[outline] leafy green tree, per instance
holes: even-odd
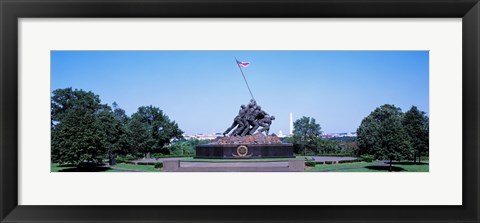
[[[330,140],[337,142],[340,148],[340,150],[338,153],[344,154],[348,154],[350,156],[357,156],[357,152],[358,148],[356,144],[356,137],[338,137],[340,138],[335,138]]]
[[[128,137],[130,147],[129,152],[131,154],[135,157],[138,157],[141,153],[145,157],[147,153],[151,151],[155,144],[155,141],[149,131],[149,129],[146,123],[142,122],[141,118],[137,116],[133,116],[129,121],[127,127],[128,131],[127,132],[127,139]]]
[[[121,139],[123,131],[124,130],[121,122],[115,118],[113,111],[109,108],[101,111],[97,114],[98,121],[99,127],[98,127],[102,134],[101,136],[101,140],[103,147],[106,151],[111,165],[112,161],[114,159],[115,155],[122,151],[121,144]]]
[[[322,132],[319,124],[317,124],[315,118],[307,117],[303,116],[303,117],[295,121],[294,124],[293,136],[294,146],[296,153],[301,153],[302,150],[304,155],[306,155],[308,150],[309,151],[313,152],[317,151],[318,144],[318,140]]]
[[[172,154],[185,155],[194,155],[195,153],[195,147],[200,144],[207,144],[212,140],[201,140],[193,138],[194,139],[185,140],[179,141],[181,142],[176,142],[180,147],[180,151],[173,151],[169,152]]]
[[[318,151],[317,149],[317,154],[337,154],[341,152],[341,148],[338,142],[331,140],[324,139],[320,138],[319,137],[317,141],[317,145]]]
[[[116,123],[118,123],[115,127],[117,128],[118,142],[116,148],[117,149],[113,152],[116,154],[134,154],[134,151],[131,151],[132,146],[130,145],[129,134],[128,124],[130,120],[130,116],[126,115],[125,110],[121,109],[115,101],[112,105],[113,111],[113,115],[116,121]]]
[[[401,109],[394,106],[386,104],[377,108],[365,118],[363,119],[361,124],[357,131],[357,140],[358,146],[362,154],[374,155],[375,159],[385,159],[390,161],[389,171],[392,171],[392,160],[400,160],[410,157],[412,150],[408,137],[402,124],[403,112],[402,114]]]
[[[293,136],[286,136],[285,138],[281,139],[282,143],[292,143],[293,144],[294,143],[294,139]]]
[[[164,148],[168,151],[168,153],[171,155],[176,155],[180,156],[185,155],[185,149],[186,149],[190,146],[184,141],[182,142],[178,142],[172,143]]]
[[[101,121],[97,115],[109,107],[100,103],[99,95],[97,95],[91,92],[87,92],[83,90],[72,90],[72,88],[66,88],[53,91],[51,99],[51,133],[52,161],[78,165],[84,161],[100,163],[106,151],[106,142],[103,140],[104,134]]]
[[[411,143],[414,151],[413,159],[416,164],[416,158],[417,156],[420,163],[420,158],[423,152],[428,151],[429,145],[429,120],[425,112],[419,111],[416,106],[412,106],[410,110],[406,112],[403,118],[402,122],[405,129],[408,137]]]
[[[65,115],[72,109],[77,109],[85,111],[90,113],[94,113],[107,105],[101,105],[99,96],[94,94],[93,92],[87,92],[83,90],[79,90],[70,88],[65,88],[63,89],[57,89],[52,92],[51,103],[51,113],[52,127],[62,120]]]
[[[123,124],[127,124],[129,120],[129,118],[124,109],[121,109],[117,103],[115,102],[113,102],[112,105],[113,110],[113,114],[116,120]]]
[[[135,127],[142,129],[142,131],[147,131],[148,135],[148,142],[146,147],[136,147],[141,149],[145,156],[146,154],[153,152],[160,152],[166,154],[170,152],[166,149],[163,148],[173,140],[178,139],[183,139],[183,132],[175,121],[170,121],[169,117],[163,113],[163,111],[156,107],[150,106],[143,106],[138,108],[138,111],[132,115],[131,119],[134,120]],[[138,133],[131,132],[134,130],[130,129],[129,131],[134,135]],[[154,145],[150,145],[150,141],[152,141]],[[139,123],[143,126],[140,128]]]

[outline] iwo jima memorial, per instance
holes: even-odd
[[[282,143],[278,137],[274,134],[269,135],[270,126],[276,118],[264,111],[257,103],[253,95],[243,72],[242,67],[248,66],[250,62],[240,62],[235,58],[236,62],[251,96],[250,102],[246,105],[241,105],[238,114],[234,117],[233,122],[223,133],[224,136],[216,139],[209,143],[196,146],[196,154],[193,161],[171,160],[164,160],[164,167],[163,171],[170,172],[279,172],[304,171],[305,164],[303,159],[296,159],[293,153],[293,145],[289,143]],[[281,158],[279,159],[269,160],[265,158]],[[220,161],[217,159],[226,159]]]
[[[261,106],[257,105],[247,81],[243,72],[242,67],[247,67],[250,62],[241,62],[234,58],[250,93],[251,99],[247,105],[241,105],[238,114],[234,119],[232,125],[225,130],[224,137],[220,137],[209,143],[196,146],[196,154],[194,158],[199,158],[206,159],[210,158],[215,159],[234,159],[269,158],[294,158],[293,149],[293,145],[289,143],[282,143],[275,134],[269,135],[270,126],[276,118],[264,111]]]

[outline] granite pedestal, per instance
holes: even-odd
[[[264,158],[294,158],[293,149],[293,144],[287,143],[283,143],[279,144],[205,144],[196,146],[196,154],[194,158],[210,159],[241,159]]]

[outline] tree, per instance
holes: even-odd
[[[303,117],[295,121],[294,124],[293,136],[294,146],[296,153],[300,153],[303,150],[304,155],[306,155],[308,150],[312,151],[316,151],[317,147],[318,139],[322,132],[319,124],[317,124],[315,118],[307,117],[303,116]]]
[[[317,140],[317,153],[320,154],[335,154],[340,153],[341,149],[341,148],[338,142],[336,141],[319,138]]]
[[[113,111],[113,115],[118,125],[115,126],[119,129],[117,129],[118,141],[115,152],[117,154],[121,153],[122,154],[135,154],[133,153],[135,152],[131,151],[132,146],[130,145],[130,141],[128,136],[129,134],[128,124],[130,120],[130,116],[126,115],[125,110],[121,109],[115,101],[112,105]]]
[[[72,164],[78,165],[84,161],[97,163],[101,162],[106,150],[106,146],[103,140],[104,134],[101,129],[102,124],[100,119],[98,119],[98,114],[109,107],[101,104],[98,96],[91,92],[87,92],[82,90],[72,90],[72,88],[56,89],[52,94],[51,103],[51,121],[52,139],[51,143],[52,149],[52,160],[56,162]]]
[[[170,154],[181,155],[194,155],[196,146],[200,144],[207,144],[213,140],[201,140],[193,138],[188,140],[183,140],[172,143],[172,145],[168,147],[169,151]]]
[[[121,137],[125,137],[124,134],[124,128],[121,122],[115,118],[114,114],[110,107],[107,108],[100,111],[97,115],[98,123],[98,127],[101,132],[101,139],[102,145],[105,150],[106,154],[108,154],[109,162],[112,166],[114,164],[113,160],[116,154],[123,150],[121,147],[123,142]]]
[[[70,88],[66,88],[64,89],[58,89],[52,92],[51,103],[51,114],[52,126],[61,121],[63,118],[70,110],[75,109],[83,110],[84,111],[94,113],[105,106],[100,103],[100,98],[92,92],[87,92],[83,90],[79,90]]]
[[[142,122],[141,117],[137,116],[133,116],[129,121],[127,127],[128,131],[127,132],[127,136],[129,143],[130,147],[129,152],[136,157],[141,153],[144,157],[150,151],[151,151],[155,143],[153,138],[149,131],[149,129],[146,123]]]
[[[357,130],[357,142],[361,155],[364,154],[372,155],[377,159],[388,159],[390,164],[389,171],[392,171],[392,161],[408,158],[412,151],[408,137],[402,124],[403,112],[402,114],[401,109],[394,106],[386,104],[376,109],[365,118],[363,119],[361,124]]]
[[[406,112],[403,118],[402,122],[405,129],[408,137],[411,143],[414,150],[413,158],[415,164],[417,156],[420,163],[420,157],[423,152],[428,151],[429,145],[429,120],[424,111],[419,111],[416,106],[412,106],[410,110]]]
[[[281,138],[282,143],[291,143],[293,144],[295,142],[293,136],[289,135],[290,136],[287,136],[282,139]]]
[[[164,153],[170,153],[166,148],[163,152],[162,149],[174,139],[179,139],[183,138],[183,132],[175,121],[170,121],[169,117],[163,113],[163,111],[156,107],[150,106],[143,106],[138,108],[138,111],[132,115],[132,121],[134,121],[134,127],[140,129],[143,133],[134,133],[132,129],[130,129],[131,134],[144,134],[143,131],[146,131],[148,135],[148,143],[142,146],[148,146],[146,147],[137,147],[146,155],[151,152],[158,151]],[[150,146],[150,140],[154,143]],[[141,127],[139,126],[141,123]]]
[[[129,119],[129,118],[126,114],[125,110],[121,109],[117,103],[115,102],[113,102],[112,105],[113,110],[113,114],[116,120],[123,124],[127,124]]]

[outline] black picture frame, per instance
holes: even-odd
[[[0,67],[0,106],[0,222],[192,222],[367,222],[479,222],[479,162],[479,106],[480,6],[477,0],[194,0],[121,0],[117,1],[101,0],[0,0],[0,34],[1,38]],[[463,144],[463,205],[459,206],[30,206],[18,205],[18,102],[18,18],[73,18],[75,17],[96,18],[168,17],[210,17],[217,18],[238,17],[261,18],[327,17],[412,18],[462,18],[462,41],[463,72],[462,76]]]

